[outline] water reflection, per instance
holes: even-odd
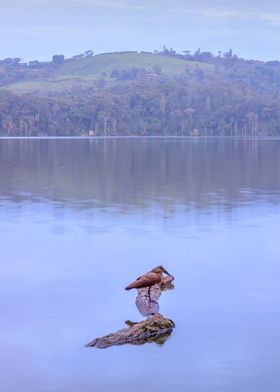
[[[175,277],[170,276],[163,278],[162,282],[153,286],[148,291],[148,288],[141,288],[137,290],[136,306],[140,314],[148,317],[144,320],[139,322],[133,322],[129,320],[125,321],[125,322],[128,327],[100,338],[97,338],[87,344],[87,347],[106,348],[117,345],[131,344],[136,345],[142,345],[146,343],[155,343],[163,345],[171,334],[175,325],[173,321],[163,316],[159,312],[159,299],[162,291],[166,291],[174,288],[173,281]]]
[[[136,302],[136,306],[140,314],[145,317],[160,312],[159,303],[159,299],[163,291],[174,289],[173,281],[174,277],[165,277],[161,284],[154,285],[151,289],[149,293],[147,288],[138,289],[137,292]]]
[[[280,141],[236,140],[199,140],[195,142],[186,140],[149,140],[143,139],[129,140],[91,140],[0,140],[0,169],[1,199],[19,203],[30,201],[43,202],[50,201],[55,202],[57,208],[69,207],[86,210],[96,208],[102,209],[115,208],[118,213],[126,213],[137,207],[143,211],[151,209],[155,204],[162,207],[167,215],[173,214],[177,205],[185,205],[189,209],[205,209],[210,208],[231,210],[238,206],[268,199],[278,203],[280,186]]]
[[[0,231],[1,235],[0,302],[1,390],[8,392],[41,392],[46,391],[67,392],[151,390],[158,392],[178,391],[207,392],[219,391],[266,392],[269,384],[274,392],[280,390],[279,366],[280,362],[279,218],[280,214],[280,140],[142,140],[0,140]],[[92,337],[126,327],[124,320],[129,319],[131,325],[157,311],[175,321],[176,326],[168,343],[159,350],[157,343],[138,346],[127,344],[104,351],[85,349],[83,344]],[[153,299],[161,305],[145,303],[141,315],[134,303],[136,295],[123,293],[123,284],[142,271],[147,271],[159,262],[169,267],[176,277],[176,289]],[[169,375],[159,379],[155,374]]]

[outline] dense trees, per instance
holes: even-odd
[[[49,135],[73,135],[87,134],[92,129],[95,135],[233,135],[277,135],[280,131],[280,103],[272,94],[255,94],[250,90],[241,90],[230,82],[207,78],[202,85],[199,77],[182,75],[171,79],[160,78],[156,80],[128,81],[107,89],[94,90],[90,89],[79,94],[71,94],[53,97],[35,97],[28,95],[20,97],[10,93],[0,93],[0,128],[2,134],[25,136],[48,134]]]

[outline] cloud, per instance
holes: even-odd
[[[252,23],[256,23],[255,27],[260,31],[267,25],[277,28],[280,24],[280,12],[256,12],[251,9],[247,9],[247,7],[236,9],[228,7],[224,7],[218,8],[214,6],[210,8],[200,7],[196,6],[186,8],[174,7],[169,10],[170,14],[177,15],[178,18],[183,15],[188,16],[188,22],[199,22],[201,26],[207,27],[216,23],[228,23],[232,22],[236,23],[236,28],[239,25],[248,23],[248,28],[250,31]],[[221,25],[217,25],[217,29],[222,26]]]
[[[265,21],[269,22],[273,25],[280,25],[280,15],[274,14],[262,14],[258,16],[260,17],[259,18]]]
[[[69,5],[69,2],[73,4],[85,5],[93,7],[104,7],[113,9],[132,10],[142,10],[146,11],[150,8],[148,5],[136,4],[132,4],[132,2],[115,0],[108,0],[110,1],[104,0],[70,0],[67,2]]]
[[[42,9],[50,9],[54,10],[64,8],[66,13],[69,8],[92,8],[108,8],[112,9],[133,10],[147,10],[151,7],[147,4],[145,5],[141,2],[137,2],[125,0],[42,0],[38,1],[32,0],[11,0],[9,1],[5,0],[1,0],[1,11],[9,10],[28,9],[30,12]]]

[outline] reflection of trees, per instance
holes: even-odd
[[[70,203],[78,208],[82,204],[83,208],[116,206],[127,210],[131,207],[136,208],[147,209],[154,203],[165,208],[186,204],[192,208],[205,208],[215,204],[219,208],[226,208],[244,199],[254,201],[258,198],[258,192],[242,193],[241,190],[255,190],[259,192],[280,192],[280,144],[276,141],[236,140],[208,140],[185,141],[177,139],[168,140],[126,139],[103,140],[91,139],[89,140],[6,140],[0,141],[0,166],[1,196],[13,201],[21,201],[26,198],[35,200],[40,199]]]
[[[136,301],[136,305],[141,315],[148,316],[146,319],[140,322],[133,322],[129,320],[125,322],[128,327],[100,338],[96,338],[87,345],[88,347],[105,348],[117,345],[130,344],[139,345],[147,343],[156,343],[162,345],[172,333],[175,323],[171,320],[166,318],[159,313],[159,307],[158,300],[161,294],[161,291],[173,288],[172,282],[175,278],[169,276],[164,278],[162,284],[153,285],[151,289],[150,298],[148,295],[148,290],[145,288],[136,290],[138,291]]]

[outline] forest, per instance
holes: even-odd
[[[51,62],[32,61],[24,64],[19,58],[0,60],[0,136],[203,136],[280,136],[280,62],[276,60],[267,62],[241,59],[230,50],[224,53],[220,52],[216,55],[198,50],[192,54],[188,51],[178,54],[175,50],[164,47],[161,51],[149,52],[131,52],[111,53],[95,55],[91,50],[67,60],[63,55],[54,55]]]

